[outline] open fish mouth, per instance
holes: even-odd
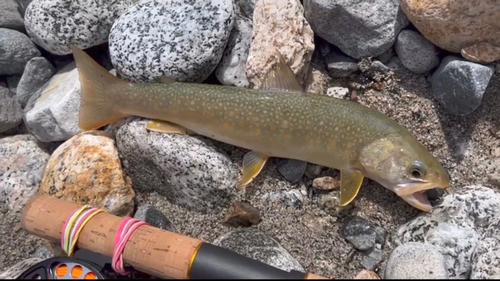
[[[396,194],[399,196],[409,204],[418,209],[425,212],[430,212],[433,208],[427,196],[426,191],[435,188],[446,188],[450,185],[447,183],[440,183],[438,184],[430,182],[424,181],[416,181],[414,182],[406,183],[398,185]]]

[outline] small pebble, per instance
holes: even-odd
[[[303,201],[304,199],[300,191],[293,189],[295,190],[290,190],[283,193],[283,201],[285,205],[289,206],[293,206],[297,208],[299,208],[303,205]]]
[[[374,272],[370,270],[363,270],[359,272],[354,279],[380,279],[380,277]]]
[[[307,166],[307,162],[293,159],[287,159],[283,164],[278,166],[278,170],[281,175],[288,181],[293,184],[299,182],[300,180],[303,176],[305,172]]]
[[[243,226],[244,227],[248,227],[252,225],[256,225],[260,222],[261,218],[260,211],[249,203],[240,201],[233,202],[228,211],[224,220],[226,224],[235,227]]]
[[[16,98],[23,108],[25,107],[28,101],[33,94],[40,88],[54,75],[56,71],[54,67],[48,60],[43,57],[35,57],[30,60],[27,64],[17,86]]]
[[[322,177],[314,179],[312,185],[315,188],[322,190],[331,190],[336,189],[340,187],[340,181],[337,179],[332,177],[326,176],[324,177]]]
[[[356,216],[349,219],[342,229],[342,233],[346,240],[353,244],[357,249],[362,250],[366,250],[371,249],[375,246],[376,238],[377,233],[376,233],[374,225],[366,219]]]
[[[305,173],[305,176],[311,179],[313,179],[319,176],[322,170],[322,166],[314,164],[308,163]]]
[[[349,89],[344,87],[330,87],[332,88],[328,88],[327,93],[328,96],[337,98],[342,99],[344,99],[347,95],[349,93]]]
[[[176,230],[174,226],[166,216],[161,212],[152,206],[148,205],[143,205],[138,208],[133,218],[146,222],[152,226],[169,231],[176,232]]]
[[[11,129],[16,127],[22,123],[23,117],[23,112],[21,106],[15,99],[12,95],[9,89],[0,85],[0,133],[5,132]]]
[[[348,77],[352,74],[358,71],[358,66],[353,59],[343,55],[336,52],[332,52],[326,59],[326,63],[329,74],[332,78],[343,78]]]
[[[385,271],[384,279],[447,279],[448,275],[445,264],[445,260],[442,254],[432,245],[428,243],[414,242],[409,242],[395,247],[388,260]]]

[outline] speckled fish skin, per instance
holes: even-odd
[[[156,83],[152,84],[133,84],[124,91],[113,96],[115,104],[129,114],[155,119],[166,120],[179,124],[197,133],[220,141],[251,150],[261,152],[273,157],[293,158],[340,169],[347,165],[355,164],[358,154],[362,147],[373,140],[392,133],[406,134],[399,125],[379,112],[351,102],[315,94],[303,93],[298,94],[282,91],[260,90],[204,84],[175,83],[170,85]]]
[[[111,75],[82,51],[73,46],[73,53],[79,70],[82,96],[79,115],[79,126],[85,130],[95,129],[129,116],[139,116],[168,122],[150,121],[146,127],[151,130],[169,133],[186,133],[193,132],[223,142],[251,150],[243,158],[241,186],[248,184],[259,174],[269,157],[279,157],[301,160],[341,170],[340,205],[345,207],[356,197],[365,177],[369,177],[395,193],[415,208],[428,212],[433,208],[423,192],[434,187],[445,188],[449,186],[449,177],[438,161],[403,127],[380,112],[356,103],[326,96],[303,92],[292,71],[280,56],[277,66],[269,71],[264,81],[262,89],[250,89],[226,86],[176,82],[167,78],[161,83],[148,83],[136,84],[127,82]]]

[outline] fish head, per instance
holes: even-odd
[[[363,148],[359,155],[359,159],[365,170],[365,175],[374,180],[395,193],[412,206],[424,212],[429,212],[433,209],[424,191],[435,188],[448,188],[450,183],[450,177],[435,157],[421,144],[416,139],[410,135],[403,135],[395,134],[378,139],[370,143]]]

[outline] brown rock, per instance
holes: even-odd
[[[304,85],[310,62],[314,49],[314,43],[313,32],[309,24],[304,17],[304,12],[302,4],[297,0],[266,0],[266,1],[256,1],[253,19],[253,39],[250,48],[247,64],[246,74],[250,83],[252,83],[254,88],[259,88],[267,72],[276,64],[277,60],[276,52],[280,53],[296,75],[300,84]]]
[[[225,218],[225,223],[234,227],[243,226],[247,227],[253,225],[259,224],[261,218],[260,216],[260,212],[257,208],[253,207],[250,203],[238,201],[235,201],[228,210],[228,212]]]
[[[336,189],[340,187],[340,181],[332,177],[326,176],[324,177],[322,177],[314,179],[312,185],[315,188],[323,190],[331,190]]]
[[[120,216],[132,215],[135,195],[130,178],[124,174],[114,141],[108,134],[102,131],[89,131],[80,133],[69,139],[56,149],[48,161],[39,192],[72,201],[81,204],[88,204],[102,208],[111,213]]]
[[[494,46],[486,42],[482,42],[462,49],[461,53],[464,58],[471,61],[481,63],[490,63],[496,61],[500,59],[500,47]]]
[[[362,271],[358,273],[354,279],[381,279],[376,273],[370,270],[362,270]]]
[[[500,4],[498,0],[487,0],[481,1],[459,0],[454,1],[446,0],[401,0],[401,8],[408,18],[420,32],[426,38],[436,45],[444,49],[452,52],[459,53],[463,49],[485,41],[495,46],[500,46]]]

